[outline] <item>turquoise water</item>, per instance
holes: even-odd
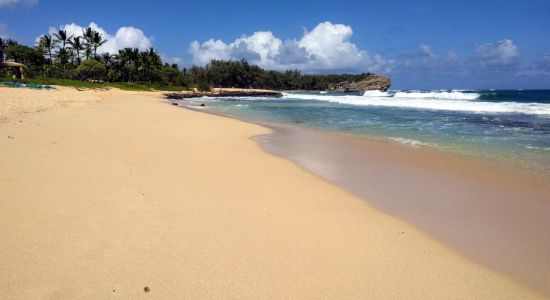
[[[205,102],[207,110],[257,122],[281,123],[357,135],[371,138],[389,140],[415,147],[432,147],[524,168],[534,171],[550,174],[550,90],[502,91],[445,91],[398,91],[382,92],[374,91],[363,94],[317,93],[285,93],[283,98],[249,98],[245,97],[225,98],[205,98],[186,100],[186,104],[193,107]]]

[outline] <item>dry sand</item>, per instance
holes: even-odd
[[[134,299],[257,298],[365,298],[440,299],[444,298],[513,299],[537,298],[535,294],[500,275],[466,260],[405,223],[375,210],[364,201],[284,160],[265,153],[249,137],[269,131],[262,127],[229,119],[171,107],[152,95],[115,91],[77,92],[68,88],[52,92],[0,88],[0,107],[11,105],[0,126],[0,299],[100,299],[111,298]],[[19,114],[19,110],[33,112],[51,107],[44,112]],[[12,105],[14,98],[19,100],[17,107]]]

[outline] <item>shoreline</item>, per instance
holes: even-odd
[[[539,294],[494,271],[470,261],[401,220],[381,212],[356,196],[298,167],[293,162],[265,153],[251,137],[270,133],[267,128],[235,120],[171,107],[153,93],[97,92],[101,100],[81,101],[94,93],[68,90],[42,94],[32,91],[9,91],[0,89],[0,106],[10,96],[20,96],[22,107],[30,112],[0,124],[0,167],[0,189],[1,193],[0,230],[5,242],[0,245],[0,297],[14,299],[43,298],[144,298],[150,296],[165,299],[188,298],[361,298],[509,298],[513,299],[542,298]],[[31,108],[39,104],[32,101],[38,95],[51,100],[54,107],[36,114]]]
[[[484,161],[452,152],[430,147],[413,147],[394,142],[286,124],[277,124],[243,119],[211,111],[182,106],[182,108],[262,126],[271,130],[269,134],[251,137],[267,152],[291,161],[301,168],[348,191],[369,203],[383,212],[399,218],[416,227],[464,256],[540,291],[550,297],[550,287],[546,284],[550,278],[550,240],[544,238],[550,230],[550,220],[546,219],[550,212],[549,175],[523,170],[514,170],[508,166]],[[396,187],[393,183],[406,182],[406,187]],[[414,198],[414,205],[406,203]],[[364,182],[359,178],[368,178]],[[397,163],[390,161],[396,159]]]
[[[481,162],[438,149],[419,149],[386,141],[371,140],[360,137],[335,134],[327,131],[263,124],[274,131],[270,134],[254,137],[264,150],[272,154],[292,161],[302,168],[346,190],[368,202],[376,208],[411,224],[464,256],[540,291],[550,297],[550,288],[547,284],[550,277],[550,240],[545,238],[550,229],[550,200],[549,177],[522,171],[516,172],[503,166]]]

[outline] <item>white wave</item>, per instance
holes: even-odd
[[[194,98],[197,99],[207,99],[212,101],[215,102],[231,101],[232,100],[237,101],[235,100],[242,101],[247,101],[272,100],[276,99],[277,98],[261,96],[263,97],[257,96],[236,96],[216,97],[208,97],[204,96],[201,98]]]
[[[387,92],[383,92],[378,90],[368,90],[370,91],[365,91],[363,94],[364,97],[389,97],[393,96],[391,94]]]
[[[524,147],[527,149],[535,150],[539,150],[550,151],[550,147],[540,147],[528,145]]]
[[[392,97],[399,98],[407,98],[428,99],[439,99],[462,100],[474,100],[479,98],[481,94],[475,93],[467,93],[460,91],[453,90],[449,92],[447,91],[418,92],[396,92]]]
[[[538,103],[495,102],[482,102],[467,100],[438,99],[397,97],[395,92],[394,97],[370,97],[347,95],[338,96],[334,95],[293,94],[285,94],[282,98],[289,99],[312,100],[354,105],[416,109],[451,111],[458,111],[482,113],[516,113],[546,116],[550,116],[550,104]]]
[[[417,140],[399,137],[389,137],[388,139],[399,143],[404,144],[415,147],[426,146],[427,144]]]

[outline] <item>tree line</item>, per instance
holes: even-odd
[[[215,87],[228,87],[282,90],[325,90],[331,85],[346,81],[350,82],[360,80],[371,74],[325,74],[321,75],[303,74],[297,70],[279,71],[263,69],[244,60],[213,60],[205,66],[193,66],[189,68],[181,68],[176,64],[164,63],[154,47],[143,51],[136,48],[124,48],[115,53],[98,53],[98,49],[107,42],[100,32],[88,27],[78,36],[69,35],[65,30],[59,30],[55,33],[41,36],[37,44],[32,47],[27,46],[10,39],[0,39],[0,61],[7,59],[22,63],[26,66],[25,71],[28,78],[34,77],[85,80],[93,80],[111,82],[126,82],[195,88],[205,90]],[[0,77],[6,77],[5,70],[0,73]]]

